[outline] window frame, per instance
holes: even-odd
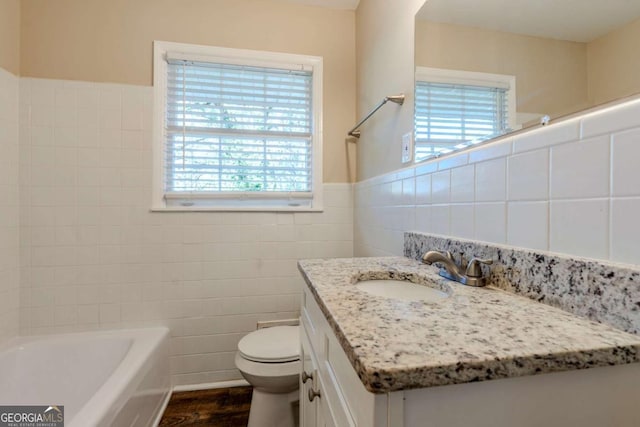
[[[415,84],[419,82],[452,84],[489,87],[493,88],[498,87],[507,88],[507,119],[510,129],[514,130],[518,129],[517,121],[516,102],[516,76],[481,72],[436,68],[430,67],[416,66],[415,73]],[[438,155],[433,155],[419,159],[414,159],[414,163],[419,163],[433,158],[452,153],[485,141],[481,140],[468,144],[463,148],[455,149],[449,152]],[[416,114],[414,110],[414,124]],[[413,101],[417,104],[417,98]]]
[[[160,41],[153,41],[154,70],[153,75],[154,91],[152,160],[153,177],[151,211],[290,211],[311,212],[323,210],[323,181],[322,177],[323,159],[323,139],[322,104],[323,57],[285,53],[231,48]],[[165,56],[169,53],[183,55],[195,60],[250,66],[280,68],[298,66],[312,68],[312,162],[311,169],[312,179],[311,190],[312,196],[310,206],[273,205],[269,196],[262,197],[265,203],[261,203],[260,192],[249,192],[245,195],[234,198],[225,197],[223,193],[217,193],[209,197],[204,193],[200,200],[208,200],[206,205],[179,206],[167,204],[165,196],[164,179],[166,171],[164,159],[165,137],[165,111],[167,99],[167,61]],[[215,199],[225,202],[215,205]]]

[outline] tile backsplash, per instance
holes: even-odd
[[[325,211],[321,213],[151,212],[151,146],[152,88],[133,86],[22,78],[20,82],[20,176],[21,180],[20,235],[22,261],[20,329],[23,335],[165,324],[171,328],[171,368],[174,384],[192,384],[241,378],[234,365],[237,342],[244,334],[255,329],[257,321],[298,317],[301,279],[295,265],[298,258],[353,256],[353,229],[352,186],[348,184],[324,184]]]
[[[458,259],[458,254],[463,253],[468,258],[472,256],[494,260],[491,268],[484,267],[485,275],[490,271],[488,284],[503,290],[521,295],[529,298],[631,333],[640,334],[640,269],[618,264],[558,255],[538,251],[422,233],[409,232],[404,235],[404,255],[410,258],[420,260],[428,250],[449,251]]]
[[[640,265],[640,228],[636,220],[640,217],[640,171],[636,163],[640,155],[640,100],[634,100],[622,104],[586,114],[555,124],[509,137],[440,159],[436,159],[355,184],[355,254],[360,255],[402,255],[403,231],[412,230],[595,259]]]

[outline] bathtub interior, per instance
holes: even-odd
[[[145,329],[69,334],[35,337],[23,337],[12,340],[0,348],[0,404],[29,405],[65,405],[65,425],[69,427],[135,426],[142,427],[153,426],[169,396],[170,389],[168,351],[168,328],[149,328]]]
[[[98,389],[102,386],[125,357],[132,343],[132,339],[112,338],[101,339],[85,337],[82,341],[75,338],[62,338],[46,337],[42,339],[18,345],[0,355],[0,384],[0,402],[10,402],[16,405],[31,405],[35,404],[52,405],[64,405],[66,418],[71,419]]]

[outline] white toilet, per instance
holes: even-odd
[[[298,326],[277,326],[256,330],[243,337],[238,344],[238,351],[235,358],[236,366],[244,377],[253,387],[253,392],[248,427],[293,427],[297,425],[298,412],[295,404],[299,399],[298,395],[300,364],[300,339]]]

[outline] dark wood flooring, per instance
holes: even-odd
[[[252,391],[252,387],[232,387],[234,388],[213,389],[173,393],[160,423],[160,427],[180,426],[239,427],[246,427],[248,422]]]

